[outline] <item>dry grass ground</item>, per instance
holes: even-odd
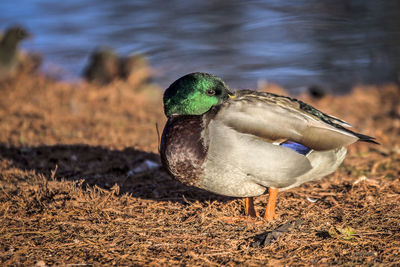
[[[3,266],[18,265],[33,266],[79,264],[96,265],[287,265],[400,265],[400,91],[395,85],[378,88],[358,87],[346,96],[328,96],[318,100],[300,97],[327,112],[353,124],[358,131],[376,137],[381,145],[360,144],[352,145],[344,164],[333,174],[318,182],[309,183],[279,194],[277,211],[278,219],[272,223],[250,221],[245,219],[233,222],[232,217],[241,218],[244,211],[243,200],[218,196],[174,182],[160,167],[146,168],[148,162],[159,163],[156,122],[162,130],[165,121],[162,109],[161,90],[149,85],[133,88],[121,82],[116,82],[104,87],[56,82],[40,76],[28,76],[0,84],[0,261]],[[256,208],[261,215],[266,202],[266,196],[256,198]]]

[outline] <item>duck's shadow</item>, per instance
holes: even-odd
[[[43,173],[49,180],[53,173],[56,179],[77,180],[84,180],[86,186],[97,186],[107,189],[117,184],[120,188],[120,193],[129,193],[135,197],[165,201],[184,202],[187,200],[196,201],[194,200],[205,201],[212,200],[229,201],[235,198],[219,196],[196,188],[186,186],[172,179],[163,169],[160,164],[159,155],[129,148],[122,150],[112,150],[104,147],[83,145],[66,145],[19,147],[0,144],[0,161],[1,158],[10,160],[12,165],[20,169],[27,170],[34,170],[38,173]]]

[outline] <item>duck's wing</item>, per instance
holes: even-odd
[[[328,150],[348,145],[359,140],[369,142],[376,143],[373,138],[365,135],[359,134],[345,128],[351,126],[343,120],[328,115],[297,99],[286,97],[264,92],[259,92],[248,90],[236,91],[235,96],[222,104],[219,108],[216,118],[228,126],[239,132],[251,134],[271,142],[280,142],[288,140],[296,142],[315,150]]]

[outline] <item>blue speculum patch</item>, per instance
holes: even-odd
[[[281,145],[285,147],[289,148],[295,151],[300,154],[305,155],[311,150],[311,149],[301,144],[291,141],[286,141],[280,144]]]

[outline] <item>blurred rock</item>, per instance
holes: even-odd
[[[21,62],[19,43],[26,38],[31,37],[27,30],[20,26],[14,26],[7,29],[3,35],[0,40],[0,81],[8,78],[12,78],[18,73],[19,69],[18,69]]]

